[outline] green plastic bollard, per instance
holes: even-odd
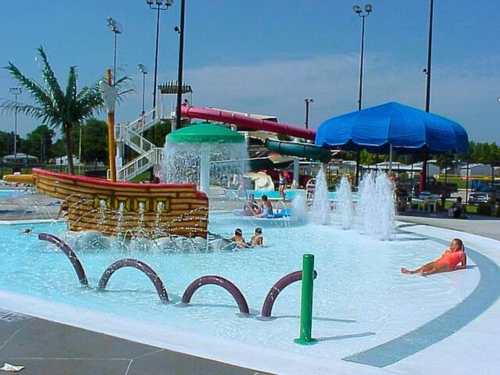
[[[311,338],[312,322],[313,289],[314,271],[314,255],[310,254],[304,254],[303,257],[302,285],[301,298],[300,334],[300,337],[294,340],[295,343],[303,345],[310,345],[316,343],[318,340]]]

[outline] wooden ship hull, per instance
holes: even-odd
[[[195,184],[146,184],[122,182],[113,182],[103,179],[72,175],[52,172],[40,169],[33,169],[33,181],[37,190],[41,193],[64,200],[63,206],[69,225],[69,229],[73,231],[97,231],[107,235],[123,235],[130,238],[136,235],[142,235],[153,238],[169,235],[177,235],[191,237],[207,237],[208,217],[208,199],[205,193],[198,191]]]

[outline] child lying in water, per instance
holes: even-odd
[[[450,248],[445,251],[441,256],[441,257],[418,268],[414,270],[409,270],[405,268],[401,268],[401,272],[405,274],[412,274],[419,273],[423,276],[441,272],[446,272],[466,268],[466,256],[462,240],[458,239],[453,239],[450,244]]]

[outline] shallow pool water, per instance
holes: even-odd
[[[22,192],[18,190],[0,190],[0,200],[14,197],[17,195],[22,194]]]
[[[444,245],[409,233],[397,233],[392,241],[381,241],[358,234],[355,230],[344,231],[333,225],[274,226],[264,227],[265,247],[229,252],[185,253],[169,253],[154,249],[143,251],[99,250],[79,243],[77,252],[83,264],[92,287],[96,286],[101,275],[112,262],[125,257],[137,258],[150,265],[165,283],[172,304],[162,305],[150,281],[136,269],[121,269],[112,276],[106,292],[81,288],[68,259],[52,245],[37,239],[36,233],[47,231],[76,244],[76,237],[66,236],[63,223],[32,224],[33,234],[21,234],[27,225],[0,225],[0,288],[7,291],[117,315],[159,326],[228,339],[261,347],[301,353],[327,359],[340,358],[380,344],[414,329],[461,302],[475,287],[479,279],[479,269],[437,275],[429,278],[404,276],[399,271],[402,266],[414,267],[440,255]],[[278,298],[273,311],[274,321],[261,321],[256,319],[266,295],[273,284],[287,273],[301,269],[302,256],[305,252],[314,254],[318,277],[314,284],[313,335],[321,340],[317,346],[305,347],[292,343],[299,333],[300,283],[289,286]],[[176,306],[189,283],[198,277],[209,274],[220,275],[233,281],[247,298],[253,316],[246,318],[239,316],[236,304],[225,290],[212,286],[203,287],[195,294],[189,307]],[[229,237],[237,225],[248,240],[258,222],[241,219],[230,214],[211,215],[210,230]]]

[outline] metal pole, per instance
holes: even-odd
[[[363,80],[364,56],[364,50],[365,28],[365,21],[366,15],[359,15],[362,19],[361,45],[360,60],[359,84],[358,103],[358,110],[361,111],[362,107]],[[356,166],[355,185],[358,186],[359,184],[359,176],[360,150],[358,150],[356,157]]]
[[[118,32],[114,31],[114,53],[113,72],[113,79],[112,83],[113,85],[115,81],[116,83],[116,72],[117,54],[117,33]]]
[[[17,134],[18,130],[17,117],[17,111],[18,99],[18,95],[19,94],[15,93],[15,102],[16,110],[14,113],[14,151],[14,159],[16,162],[17,158]]]
[[[392,171],[393,152],[393,148],[391,143],[389,146],[390,147],[389,150],[389,173],[393,172]]]
[[[79,134],[79,170],[81,174],[82,155],[82,125],[80,125]]]
[[[432,54],[432,47],[433,25],[433,14],[434,0],[430,0],[429,26],[428,43],[428,53],[426,73],[426,94],[425,111],[428,112],[430,111],[430,107],[431,85],[431,76]]]
[[[114,136],[115,118],[115,114],[114,109],[111,113],[109,110],[107,114],[108,132],[108,153],[110,174],[110,178],[112,182],[116,182],[116,146]],[[108,85],[112,86],[113,79],[111,71],[108,70],[107,77]]]
[[[181,127],[181,113],[182,95],[183,73],[183,64],[184,42],[184,34],[185,12],[185,0],[181,0],[180,25],[179,51],[178,75],[177,86],[177,99],[176,116],[176,120],[172,127],[172,131],[175,131],[176,129]]]
[[[360,163],[360,150],[357,150],[356,153],[356,166],[355,181],[355,185],[357,186],[359,185],[359,181]]]
[[[157,5],[157,12],[156,37],[155,58],[154,73],[153,94],[153,110],[154,108],[153,116],[155,119],[156,115],[156,110],[157,88],[157,78],[158,62],[159,44],[160,22],[160,5]],[[143,112],[144,114],[144,109]]]
[[[466,208],[468,203],[469,187],[469,160],[467,160],[466,167],[466,193],[465,206]]]
[[[303,257],[302,283],[301,298],[300,332],[299,338],[294,340],[297,344],[306,345],[314,344],[317,340],[312,338],[312,317],[313,295],[314,269],[314,255],[310,254],[304,254]]]
[[[431,83],[431,77],[432,55],[432,47],[433,25],[433,16],[434,0],[430,0],[429,22],[428,45],[427,67],[426,70],[426,92],[425,111],[430,112]],[[420,191],[424,191],[426,189],[427,171],[427,153],[424,153],[424,157],[422,169],[423,176],[420,182]]]
[[[364,56],[364,48],[365,26],[365,15],[361,15],[362,21],[362,28],[361,43],[360,64],[359,84],[358,103],[358,110],[362,110],[362,102],[363,82],[363,78]]]
[[[145,81],[146,73],[144,72],[142,73],[143,77],[143,81],[142,94],[142,114],[144,117],[145,111]]]
[[[309,115],[309,102],[306,98],[305,102],[306,106],[305,111],[305,128],[308,129]]]

